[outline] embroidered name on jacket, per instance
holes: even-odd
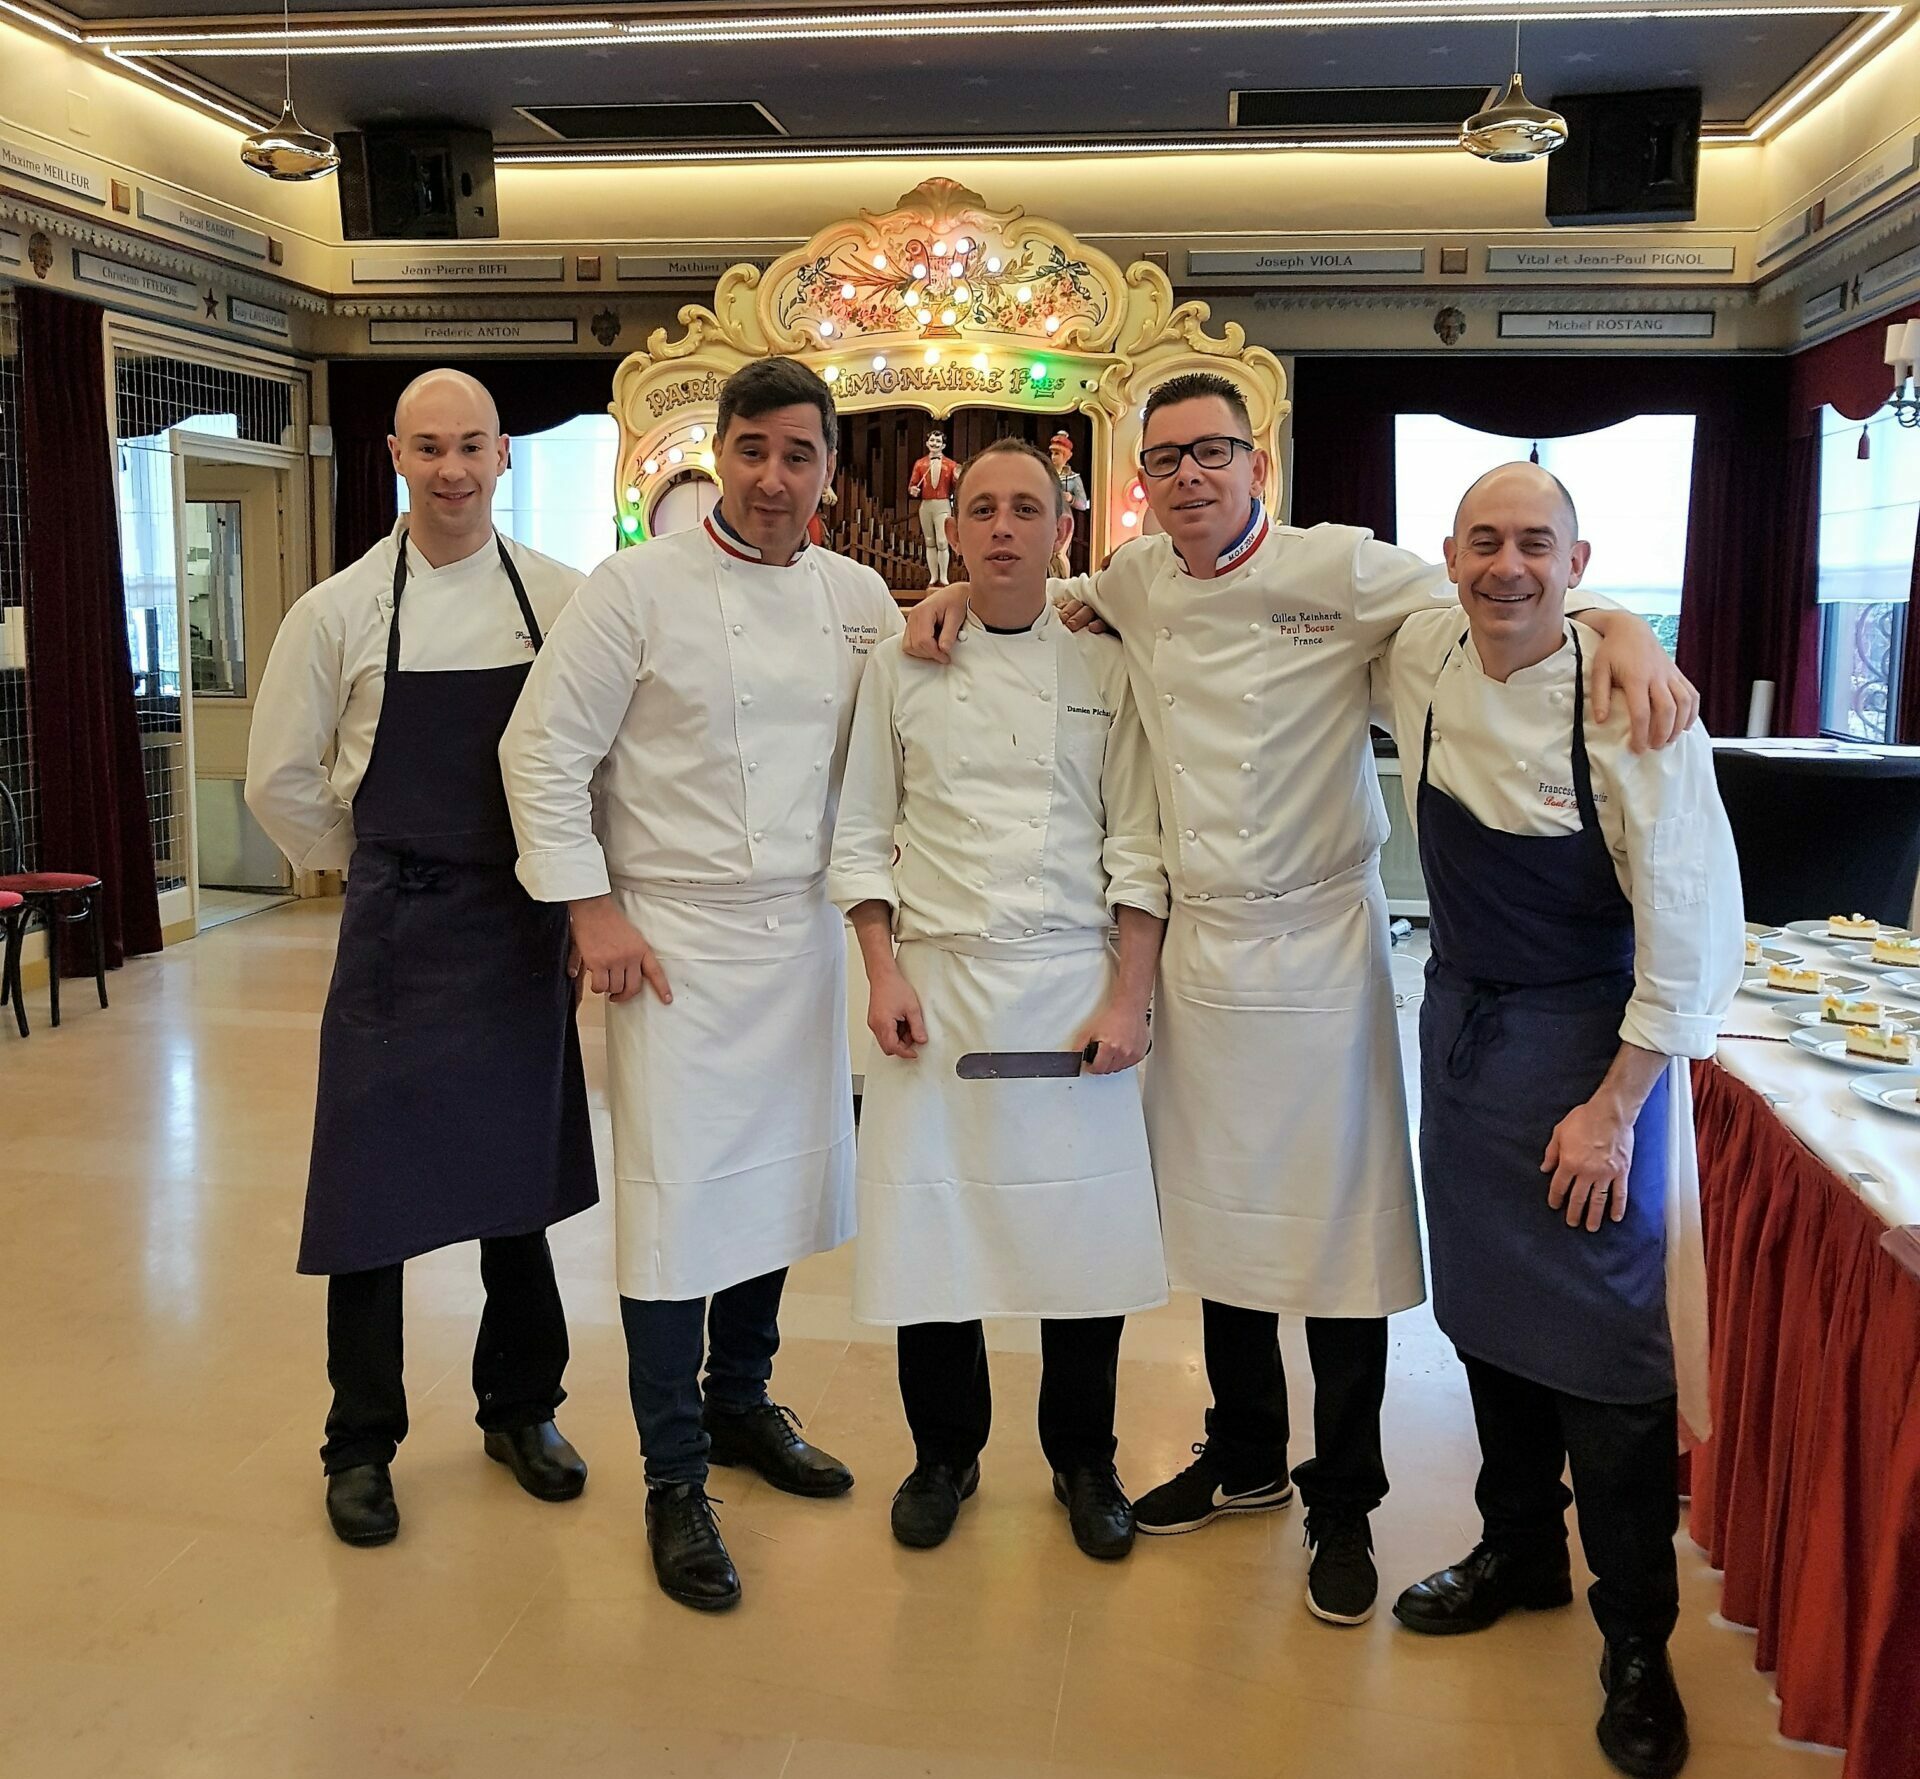
[[[1537,783],[1537,790],[1544,807],[1555,809],[1577,809],[1578,805],[1575,788],[1570,784],[1559,784],[1539,779]],[[1596,807],[1609,802],[1609,793],[1595,789],[1593,794]]]
[[[878,627],[872,624],[842,622],[843,635],[854,653],[866,657],[878,640]]]
[[[1296,647],[1320,646],[1336,633],[1346,616],[1338,610],[1275,611],[1270,616],[1270,623]]]
[[[1096,717],[1111,722],[1113,715],[1111,711],[1095,707],[1078,706],[1069,704],[1066,708],[1070,714]]]

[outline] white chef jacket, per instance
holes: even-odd
[[[257,820],[298,871],[343,870],[355,849],[351,804],[370,759],[383,704],[394,569],[405,520],[354,564],[317,585],[296,601],[281,622],[256,696],[249,743],[246,801]],[[491,535],[468,557],[433,569],[411,547],[402,611],[400,668],[413,672],[492,669],[532,660],[533,645]],[[507,538],[507,545],[544,636],[583,579],[578,571]]]
[[[1633,905],[1636,983],[1619,1028],[1622,1040],[1660,1055],[1702,1058],[1713,1055],[1721,1022],[1740,984],[1744,954],[1741,882],[1731,830],[1717,791],[1709,737],[1696,725],[1663,750],[1633,753],[1623,700],[1616,699],[1607,724],[1595,725],[1589,706],[1584,727],[1596,810],[1622,892]],[[1571,635],[1552,656],[1499,682],[1485,674],[1464,613],[1456,607],[1411,618],[1381,657],[1378,672],[1403,760],[1403,786],[1410,820],[1415,823],[1425,713],[1434,709],[1429,779],[1483,825],[1522,836],[1550,836],[1580,829],[1570,762],[1576,667]],[[1588,687],[1600,637],[1580,624]]]
[[[997,634],[969,617],[967,643],[949,668],[905,657],[897,637],[876,648],[861,687],[832,853],[828,895],[843,909],[879,899],[896,908],[895,932],[901,940],[965,938],[1018,944],[1049,933],[1108,927],[1112,909],[1125,904],[1164,919],[1168,904],[1151,767],[1119,647],[1109,638],[1075,633],[1048,607],[1028,632]]]
[[[772,894],[819,883],[826,869],[855,692],[870,650],[905,625],[879,574],[816,546],[785,567],[747,560],[704,525],[611,556],[590,575],[539,655],[502,744],[504,775],[520,849],[518,878],[536,900],[575,900],[605,894],[613,881],[639,889],[749,887]],[[794,602],[805,601],[812,622],[793,623]]]

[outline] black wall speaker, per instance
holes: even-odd
[[[343,233],[347,240],[426,240],[498,237],[492,138],[488,131],[449,127],[408,126],[340,132],[337,139],[342,158],[338,177]]]
[[[1557,226],[1637,224],[1693,220],[1696,206],[1702,95],[1696,87],[1618,93],[1554,96],[1553,105],[1568,121],[1568,142],[1549,157],[1545,219]]]

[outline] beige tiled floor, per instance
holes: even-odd
[[[320,1283],[293,1275],[318,1028],[339,903],[300,904],[231,925],[114,976],[110,1011],[76,995],[64,1027],[0,1043],[0,1774],[47,1779],[563,1774],[734,1779],[1391,1779],[1597,1779],[1595,1634],[1582,1609],[1506,1623],[1477,1638],[1435,1644],[1376,1621],[1342,1632],[1305,1614],[1298,1511],[1142,1545],[1115,1567],[1080,1558],[1050,1497],[1031,1421],[1038,1358],[1030,1327],[996,1331],[997,1428],[980,1494],[943,1550],[908,1553],[887,1537],[886,1504],[909,1459],[886,1340],[849,1320],[847,1252],[795,1269],[775,1388],[861,1478],[849,1499],[809,1504],[720,1472],[724,1524],[748,1591],[738,1613],[703,1619],[662,1599],[647,1567],[605,1208],[556,1232],[575,1351],[563,1424],[594,1465],[587,1496],[564,1507],[535,1504],[481,1456],[465,1374],[479,1295],[471,1250],[433,1255],[409,1268],[411,1435],[395,1468],[405,1530],[388,1550],[348,1551],[326,1530],[315,1451],[325,1407]],[[1461,1553],[1472,1540],[1473,1439],[1459,1372],[1424,1312],[1396,1319],[1387,1434],[1395,1490],[1374,1525],[1388,1591]],[[1716,1579],[1683,1540],[1684,1614],[1675,1649],[1695,1728],[1694,1779],[1838,1776],[1833,1757],[1781,1744],[1748,1638],[1713,1625]],[[1183,1460],[1204,1406],[1196,1305],[1183,1300],[1130,1326],[1121,1394],[1122,1475],[1143,1489]],[[1297,1328],[1286,1331],[1303,1423],[1306,1365]],[[598,1082],[603,1042],[589,1009],[588,1060]]]

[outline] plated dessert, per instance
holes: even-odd
[[[1856,1025],[1847,1027],[1844,1034],[1847,1054],[1886,1063],[1908,1065],[1915,1060],[1914,1039],[1910,1032],[1877,1025]]]
[[[1920,939],[1909,936],[1883,934],[1873,940],[1870,960],[1876,964],[1898,967],[1920,967]]]
[[[1768,966],[1767,986],[1778,991],[1790,993],[1819,994],[1824,990],[1826,978],[1821,971],[1777,963]]]

